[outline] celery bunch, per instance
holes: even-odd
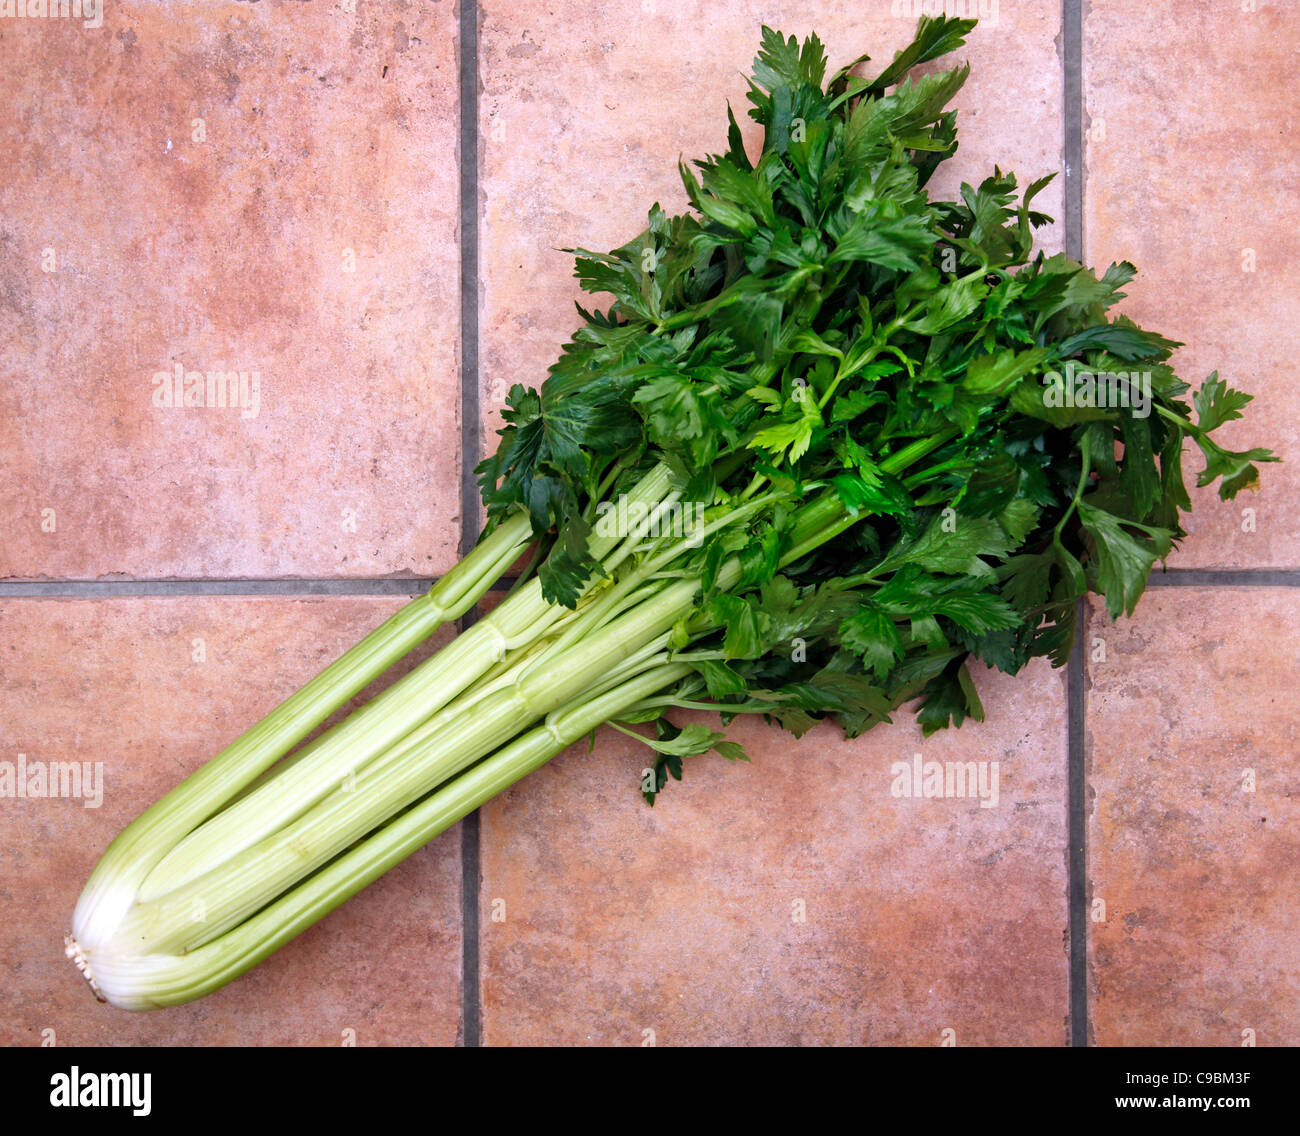
[[[671,722],[675,708],[759,714],[797,734],[832,717],[853,737],[912,701],[925,732],[985,716],[967,669],[974,659],[1012,673],[1038,655],[1062,665],[1073,645],[1076,600],[1090,589],[1104,594],[1112,617],[1132,612],[1152,568],[1184,534],[1183,444],[1190,438],[1207,459],[1198,484],[1217,482],[1225,499],[1253,482],[1269,450],[1226,451],[1210,435],[1250,400],[1212,375],[1191,398],[1167,361],[1178,344],[1107,313],[1135,269],[1116,263],[1100,276],[1068,258],[1033,252],[1035,181],[1017,200],[1015,178],[998,171],[951,202],[930,198],[925,184],[957,145],[953,99],[968,68],[910,78],[912,68],[959,47],[975,21],[923,17],[913,43],[871,80],[853,74],[867,56],[827,76],[823,46],[764,29],[748,96],[765,141],[752,159],[729,110],[728,149],[680,170],[694,211],[670,218],[656,204],[641,235],[605,255],[575,249],[582,288],[614,297],[607,312],[579,310],[584,321],[540,389],[512,388],[498,451],[478,468],[490,522],[477,547],[450,573],[132,823],[106,851],[78,904],[66,949],[102,997],[131,1010],[185,1003],[227,983],[463,816],[605,722],[644,740],[652,755],[640,789],[651,803],[692,754],[746,755],[719,730]],[[331,713],[445,622],[468,612],[531,547],[534,556],[504,602],[380,696],[305,747],[298,744]]]

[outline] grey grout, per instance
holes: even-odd
[[[350,596],[419,595],[435,585],[439,576],[399,578],[299,577],[278,579],[242,578],[87,580],[0,580],[0,600],[7,598],[100,598],[166,596],[213,596],[217,597],[329,595]],[[1233,568],[1219,569],[1177,567],[1151,572],[1148,587],[1300,587],[1300,569],[1278,568]],[[492,591],[503,591],[514,583],[514,576],[504,575]]]
[[[347,596],[413,596],[425,592],[439,580],[439,576],[398,578],[299,577],[278,579],[244,578],[88,580],[0,580],[0,598],[99,598],[167,596],[217,597],[330,595]],[[1162,571],[1157,569],[1149,576],[1148,587],[1176,588],[1181,587],[1300,587],[1300,569],[1276,568],[1234,568],[1220,569],[1175,567]],[[503,576],[493,591],[503,591],[515,581],[513,576]]]
[[[1075,608],[1076,627],[1075,640],[1068,660],[1066,681],[1067,765],[1067,876],[1069,939],[1069,998],[1070,1046],[1085,1047],[1089,1044],[1089,1024],[1087,941],[1088,878],[1087,835],[1086,687],[1083,640],[1088,607],[1081,598]]]
[[[1063,142],[1065,214],[1065,253],[1071,259],[1082,262],[1084,249],[1083,210],[1084,168],[1084,145],[1082,79],[1082,0],[1063,0],[1063,30],[1062,34],[1064,135]]]
[[[62,598],[103,598],[152,596],[365,595],[417,595],[426,591],[436,582],[437,577],[403,578],[329,578],[252,579],[248,578],[177,579],[0,581],[0,600],[13,597]]]
[[[459,14],[459,141],[460,309],[461,520],[460,547],[462,557],[471,549],[478,532],[479,498],[474,473],[480,450],[481,424],[479,359],[479,266],[478,229],[479,207],[479,140],[478,5],[461,0]],[[480,884],[480,817],[476,810],[461,821],[461,883],[462,954],[461,1041],[464,1047],[481,1047],[479,888]],[[461,620],[462,630],[474,621],[472,613]]]
[[[1300,569],[1218,569],[1172,568],[1162,572],[1155,569],[1148,578],[1148,587],[1300,587]]]
[[[1082,599],[1075,607],[1076,622],[1075,637],[1067,667],[1067,878],[1069,942],[1069,1044],[1074,1047],[1087,1047],[1089,1033],[1088,1006],[1087,924],[1086,705],[1082,626],[1087,613]],[[1077,261],[1083,261],[1083,165],[1082,26],[1082,0],[1062,0],[1063,118],[1065,181],[1065,255]]]

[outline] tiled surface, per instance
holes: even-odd
[[[1190,536],[1171,562],[1183,567],[1300,567],[1300,421],[1295,412],[1293,363],[1300,346],[1294,303],[1300,287],[1300,202],[1294,190],[1298,136],[1291,104],[1296,47],[1293,5],[1262,0],[1249,12],[1236,0],[1190,4],[1167,1],[1137,5],[1124,0],[1089,0],[1083,47],[1086,116],[1085,258],[1100,265],[1127,258],[1141,270],[1121,307],[1141,323],[1187,344],[1173,359],[1182,377],[1196,388],[1210,371],[1255,396],[1242,421],[1224,427],[1221,438],[1235,450],[1262,445],[1280,454],[1284,463],[1263,465],[1260,488],[1224,505],[1214,489],[1192,491],[1194,510],[1184,525]],[[1184,468],[1195,473],[1205,466],[1199,452],[1189,443]],[[1205,113],[1213,105],[1232,109],[1225,113]]]
[[[102,800],[98,807],[70,798],[0,799],[0,948],[12,969],[0,992],[0,1044],[40,1044],[47,1029],[63,1045],[339,1045],[349,1029],[356,1044],[453,1044],[459,1027],[461,975],[460,831],[452,829],[237,981],[195,1004],[133,1015],[96,1003],[63,953],[62,943],[81,887],[107,843],[135,816],[398,608],[401,599],[350,597],[296,599],[187,597],[108,600],[0,600],[0,758],[8,762],[102,762]],[[201,639],[204,662],[193,661]]]
[[[360,6],[352,14],[327,4],[165,4],[109,3],[99,30],[64,21],[0,20],[0,138],[7,157],[0,205],[0,576],[101,577],[365,576],[439,573],[454,563],[459,506],[458,421],[457,69],[451,5]],[[153,378],[179,366],[187,374],[247,372],[240,407],[202,405],[156,406],[166,387]]]
[[[480,75],[482,329],[481,334],[483,400],[490,447],[496,441],[497,410],[512,382],[537,383],[577,324],[572,256],[559,250],[577,246],[602,251],[621,245],[645,228],[647,211],[656,200],[669,212],[681,212],[687,205],[676,163],[725,149],[729,101],[754,150],[762,131],[747,115],[746,79],[763,23],[801,39],[814,29],[827,47],[831,70],[869,50],[881,67],[912,38],[916,19],[891,14],[899,6],[884,2],[810,8],[807,4],[735,2],[701,5],[635,0],[568,6],[533,0],[482,3]],[[979,182],[998,162],[1027,182],[1061,167],[1062,81],[1056,40],[1060,31],[1060,4],[1054,0],[1001,4],[996,25],[979,28],[946,68],[968,59],[972,74],[956,100],[961,151],[932,181],[933,192],[951,197],[963,179]],[[1059,224],[1041,231],[1049,251],[1061,247],[1062,189],[1058,178],[1035,202]],[[1013,99],[1020,112],[1004,112]]]
[[[798,740],[756,722],[735,723],[729,734],[747,746],[752,763],[730,764],[716,754],[690,760],[650,810],[639,796],[638,781],[652,751],[610,730],[601,734],[594,753],[579,745],[490,803],[482,812],[481,948],[485,1044],[940,1045],[949,1030],[959,1045],[1063,1045],[1066,1041],[1067,994],[1063,680],[1044,664],[1013,680],[981,667],[975,676],[991,720],[925,739],[908,715],[851,743],[826,725]],[[983,762],[990,808],[973,797],[895,797],[895,761],[910,765],[918,752],[926,763]]]
[[[1132,1046],[1240,1046],[1250,1035],[1258,1046],[1300,1045],[1300,849],[1296,840],[1300,815],[1300,731],[1295,712],[1296,677],[1300,672],[1300,593],[1293,589],[1224,588],[1149,591],[1131,621],[1111,627],[1103,609],[1094,608],[1090,623],[1087,710],[1090,781],[1088,846],[1090,899],[1097,920],[1091,924],[1092,1028],[1096,1044]]]
[[[11,158],[0,192],[0,577],[77,581],[112,575],[166,578],[368,577],[445,571],[460,538],[459,244],[478,241],[484,444],[509,383],[537,383],[575,324],[569,244],[607,249],[639,232],[649,203],[684,206],[675,161],[722,148],[727,99],[747,126],[744,77],[763,22],[798,35],[817,29],[835,66],[866,49],[886,61],[915,25],[893,0],[844,6],[660,1],[480,4],[479,228],[458,233],[459,13],[454,4],[134,3],[109,4],[102,30],[0,19],[0,135]],[[448,833],[238,982],[189,1008],[130,1016],[93,1003],[59,949],[73,901],[96,855],[128,819],[402,602],[355,596],[31,600],[0,596],[0,760],[102,754],[109,783],[100,809],[69,800],[0,800],[0,944],[15,968],[0,997],[0,1043],[123,1044],[339,1044],[452,1044],[464,1039],[464,989],[479,1000],[484,1044],[1068,1044],[1066,676],[1040,664],[1018,678],[977,673],[990,721],[923,741],[909,717],[852,743],[823,728],[798,741],[750,722],[734,726],[754,763],[697,757],[651,811],[636,792],[647,752],[612,730],[565,754],[483,810],[480,894],[461,896],[460,830]],[[1294,588],[1153,590],[1131,624],[1092,614],[1087,647],[1088,884],[1106,919],[1089,925],[1089,1039],[1098,1045],[1296,1043],[1296,988],[1294,643],[1300,611]],[[1188,344],[1176,360],[1190,381],[1215,368],[1258,398],[1226,436],[1292,453],[1299,419],[1283,394],[1297,281],[1289,83],[1294,37],[1281,4],[1089,1],[1084,15],[1085,259],[1139,264],[1125,310]],[[946,195],[1000,163],[1028,180],[1063,165],[1062,5],[1056,0],[1004,0],[961,52],[974,69],[959,99],[962,151],[933,186]],[[1229,507],[1200,492],[1178,566],[1299,567],[1293,461]],[[258,412],[153,406],[153,374],[175,366],[259,371]],[[932,762],[999,762],[999,804],[893,796],[893,764],[919,753]],[[479,974],[461,974],[465,902],[479,903]],[[1059,223],[1039,235],[1049,252],[1065,245],[1060,180],[1036,200]]]

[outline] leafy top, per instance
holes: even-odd
[[[729,108],[726,150],[680,167],[691,211],[674,217],[653,205],[643,232],[610,253],[573,249],[582,290],[613,298],[606,310],[577,308],[583,321],[540,389],[512,388],[497,451],[477,468],[491,523],[525,508],[541,545],[540,574],[547,597],[572,607],[604,570],[591,545],[595,510],[659,463],[671,470],[680,498],[719,513],[742,506],[761,484],[772,503],[719,530],[676,567],[702,579],[700,607],[679,648],[696,671],[645,715],[676,705],[762,712],[797,732],[830,714],[854,735],[917,695],[925,731],[984,714],[964,666],[973,657],[1012,673],[1040,654],[1061,665],[1071,650],[1076,599],[1090,589],[1104,594],[1111,616],[1132,612],[1152,568],[1185,534],[1178,519],[1190,506],[1180,464],[1189,437],[1207,459],[1197,484],[1219,481],[1224,499],[1253,484],[1269,450],[1227,451],[1209,436],[1250,401],[1212,374],[1187,404],[1169,360],[1178,344],[1110,313],[1137,270],[1119,262],[1100,274],[1063,256],[1034,252],[1033,231],[1051,219],[1030,207],[1050,175],[1019,191],[1016,176],[997,168],[953,202],[929,197],[925,187],[936,167],[957,150],[956,112],[947,108],[969,73],[965,66],[915,77],[912,69],[960,47],[974,20],[921,18],[914,40],[871,80],[854,73],[867,55],[827,76],[827,56],[815,34],[800,43],[765,26],[749,85],[750,114],[764,129],[760,153],[750,156]],[[826,492],[858,523],[801,557],[799,508]],[[671,771],[689,745],[663,720],[656,769]],[[745,568],[735,587],[714,587],[725,558],[739,557]]]

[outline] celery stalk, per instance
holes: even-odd
[[[532,729],[423,799],[268,906],[223,935],[186,954],[120,953],[110,950],[88,952],[70,935],[65,948],[99,996],[124,1009],[143,1010],[183,1004],[212,992],[238,977],[469,813],[533,771],[606,720],[689,673],[685,663],[657,666],[596,698],[553,712],[543,726]]]

